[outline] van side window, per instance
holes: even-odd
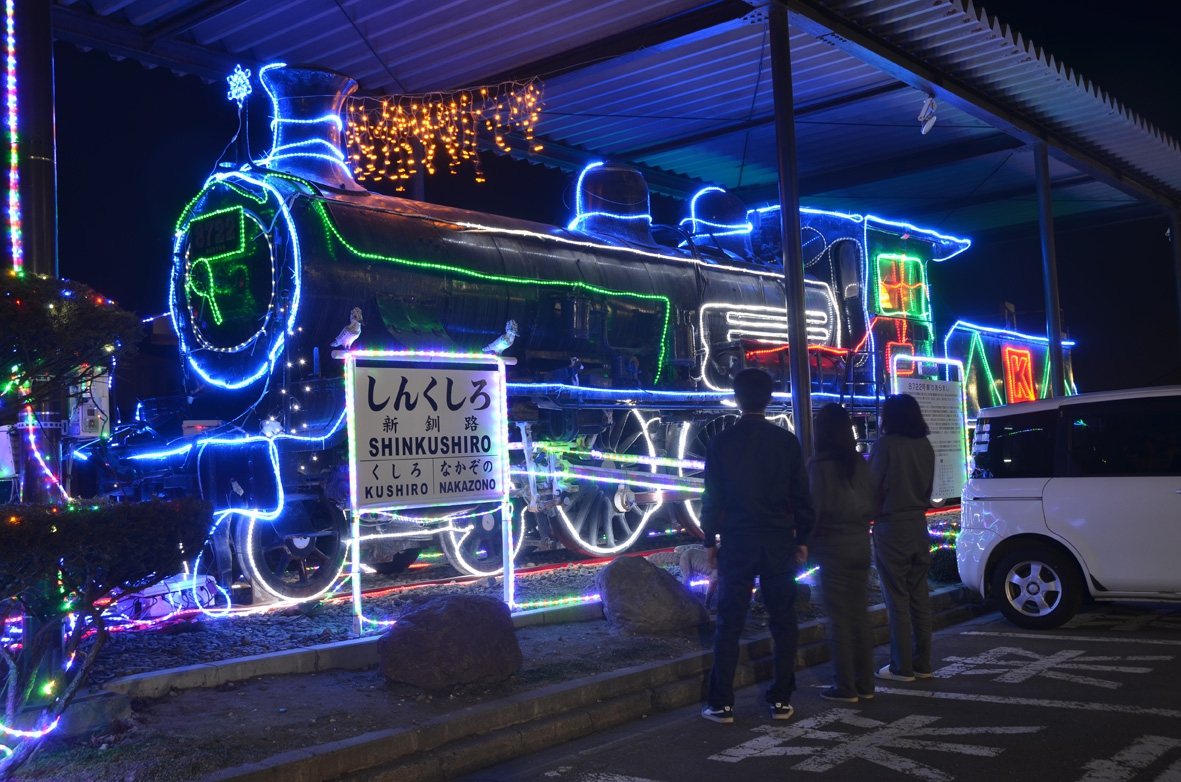
[[[1022,414],[981,418],[977,426],[973,451],[974,461],[973,478],[1051,478],[1053,471],[1055,443],[1055,426],[1059,416],[1056,409]]]
[[[1068,475],[1075,477],[1098,476],[1181,476],[1181,398],[1149,398],[1091,405],[1063,406],[1065,419],[1068,423],[1070,442]]]

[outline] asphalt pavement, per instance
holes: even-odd
[[[1023,631],[993,612],[934,634],[935,678],[911,683],[879,682],[876,699],[850,704],[825,701],[817,693],[830,683],[827,664],[798,672],[793,719],[773,722],[759,699],[761,686],[738,690],[734,725],[720,725],[701,719],[698,706],[668,712],[472,774],[467,782],[510,782],[518,780],[554,780],[558,782],[745,782],[750,779],[923,780],[931,781],[1021,779],[1073,782],[1181,782],[1181,606],[1155,605],[1090,605],[1063,628],[1050,631]],[[877,647],[878,665],[886,663],[887,647]]]

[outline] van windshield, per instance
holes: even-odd
[[[1021,414],[981,418],[978,423],[973,448],[974,466],[972,478],[1047,478],[1053,475],[1055,428],[1059,415],[1057,409]]]

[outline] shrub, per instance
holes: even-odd
[[[0,646],[0,693],[3,697],[5,725],[14,726],[30,703],[49,698],[32,726],[41,731],[59,718],[86,680],[109,634],[105,610],[122,594],[136,592],[181,571],[184,562],[195,558],[211,525],[211,504],[197,499],[132,503],[107,503],[85,506],[9,506],[0,519],[0,622],[22,615],[25,631],[20,648]],[[0,746],[0,779],[31,757],[40,745],[39,737],[4,737],[9,747]],[[54,663],[60,650],[68,664],[62,671]]]

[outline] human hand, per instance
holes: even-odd
[[[796,562],[803,565],[807,560],[808,556],[808,551],[807,546],[801,545],[796,546]]]
[[[718,546],[714,546],[707,549],[707,560],[711,570],[718,570]]]

